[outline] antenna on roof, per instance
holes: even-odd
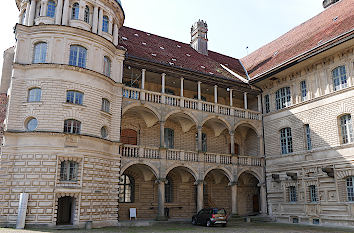
[[[249,47],[248,46],[246,47],[247,57],[249,53],[248,54],[248,49]]]

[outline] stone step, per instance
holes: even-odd
[[[275,219],[269,216],[249,216],[251,217],[246,217],[249,219],[246,219],[250,222],[275,222]]]

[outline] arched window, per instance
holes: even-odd
[[[353,202],[354,200],[354,177],[348,177],[346,180],[347,193],[347,197],[348,201]]]
[[[84,20],[86,23],[90,23],[90,10],[88,6],[86,6],[85,9],[84,16]]]
[[[74,3],[72,7],[72,16],[71,18],[75,20],[78,20],[79,18],[79,5],[78,3]]]
[[[121,142],[124,144],[137,145],[137,132],[135,130],[129,129],[122,129],[121,136]]]
[[[291,105],[291,96],[290,87],[286,87],[282,88],[277,91],[276,92],[276,109],[278,110],[282,109]]]
[[[60,180],[63,181],[77,181],[78,167],[78,163],[74,161],[63,161],[61,162],[60,171]]]
[[[108,28],[109,20],[108,16],[103,16],[102,31],[108,33]]]
[[[28,102],[39,102],[41,99],[41,89],[39,88],[31,88],[30,90],[29,88],[28,95]]]
[[[342,143],[345,144],[349,143],[354,141],[353,132],[353,130],[351,116],[352,115],[348,114],[340,117],[340,128],[342,140]]]
[[[284,128],[280,130],[280,132],[281,150],[282,154],[286,154],[291,153],[293,152],[292,141],[292,139],[291,128],[287,127],[289,128]]]
[[[47,16],[53,18],[54,18],[56,9],[56,3],[52,0],[51,0],[48,2],[47,9]]]
[[[86,63],[87,49],[81,46],[76,45],[72,45],[70,48],[70,52],[69,65],[77,66],[79,67],[86,68]]]
[[[131,177],[126,175],[122,175],[120,178],[119,191],[119,202],[124,203],[130,203],[134,202],[134,179]]]
[[[173,201],[173,186],[172,179],[169,177],[167,177],[167,180],[165,184],[165,202],[168,203],[172,203]]]
[[[340,89],[348,87],[347,86],[347,79],[345,66],[340,66],[332,70],[332,74],[334,89],[334,91],[340,90]]]
[[[108,134],[108,132],[107,127],[103,126],[101,129],[101,137],[103,138],[107,138]]]
[[[80,134],[81,126],[81,122],[77,120],[72,119],[68,119],[64,121],[64,133],[76,134]]]
[[[105,75],[109,77],[110,77],[111,71],[111,61],[106,55],[104,58],[104,66],[103,71],[104,75]]]
[[[29,131],[33,131],[37,128],[38,124],[38,122],[36,118],[30,117],[32,118],[29,118],[26,122],[26,129]]]
[[[34,48],[33,57],[33,63],[45,63],[46,61],[47,47],[47,43],[43,42],[38,42],[40,43],[35,44]]]
[[[166,148],[173,149],[174,147],[174,130],[169,128],[165,128],[164,131],[164,139]]]
[[[67,95],[66,102],[69,103],[81,105],[83,104],[83,98],[84,94],[80,92],[76,91],[67,91]]]

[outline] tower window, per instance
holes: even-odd
[[[108,100],[104,98],[102,98],[102,103],[101,110],[108,113],[110,112],[110,104],[109,100]]]
[[[334,91],[336,91],[347,87],[347,79],[345,66],[340,66],[332,70],[332,74],[334,89]]]
[[[81,105],[83,104],[83,96],[84,94],[80,92],[76,91],[67,91],[67,95],[66,102],[69,103]]]
[[[47,47],[47,43],[43,42],[38,42],[40,43],[35,44],[34,48],[33,59],[33,63],[45,63],[46,61]]]
[[[72,45],[70,48],[70,52],[69,65],[77,66],[79,67],[86,68],[86,63],[87,49],[81,46],[76,45]]]
[[[69,119],[64,121],[64,133],[76,134],[80,134],[81,126],[81,122],[77,120],[71,119]]]
[[[47,8],[47,16],[53,18],[54,18],[56,9],[56,3],[54,1],[50,0],[48,3]]]
[[[104,58],[104,64],[103,71],[104,75],[108,76],[109,78],[111,74],[111,61],[106,55]]]
[[[104,16],[103,19],[102,27],[102,31],[108,33],[108,28],[109,20],[108,16]]]
[[[60,180],[63,181],[77,181],[78,165],[78,163],[73,161],[63,161],[61,162],[60,171]]]
[[[70,17],[74,20],[78,20],[79,18],[79,5],[78,3],[74,3],[72,7],[72,17]]]
[[[41,89],[39,88],[31,88],[30,90],[29,88],[28,95],[28,102],[39,102],[41,99]]]
[[[26,129],[29,131],[34,131],[37,127],[38,126],[38,122],[36,118],[34,118],[32,117],[28,119],[26,123]]]
[[[108,134],[108,132],[107,127],[103,126],[101,129],[101,137],[103,138],[107,138]]]
[[[84,16],[84,20],[86,23],[90,23],[90,10],[88,6],[86,6],[85,9]]]

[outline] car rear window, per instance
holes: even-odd
[[[221,214],[226,215],[226,211],[223,209],[214,209],[213,212],[215,214]]]

